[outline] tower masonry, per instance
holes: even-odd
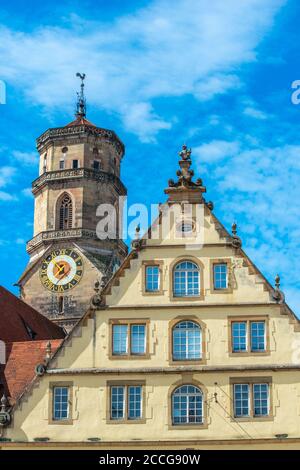
[[[30,257],[28,265],[18,282],[21,294],[21,298],[50,319],[69,329],[74,325],[87,309],[90,299],[94,292],[94,284],[104,277],[109,278],[127,254],[127,245],[119,238],[121,229],[121,218],[120,197],[128,194],[120,178],[120,168],[125,146],[114,132],[94,125],[86,117],[86,107],[84,93],[84,75],[78,74],[81,80],[81,91],[78,95],[78,99],[75,120],[63,127],[47,129],[37,140],[37,149],[40,155],[39,176],[32,182],[32,191],[35,199],[34,212],[34,230],[33,237],[27,244],[27,251]],[[97,225],[101,219],[96,209],[102,204],[108,204],[115,208],[115,218],[116,236],[106,238],[97,234]]]

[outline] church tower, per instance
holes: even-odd
[[[75,120],[63,127],[47,129],[37,140],[37,149],[40,155],[39,176],[32,184],[32,190],[35,200],[33,237],[27,244],[27,251],[30,257],[29,263],[18,282],[22,299],[53,321],[69,330],[84,313],[94,292],[94,285],[104,277],[109,278],[127,254],[127,246],[119,237],[121,229],[121,218],[120,197],[126,196],[127,192],[120,179],[120,166],[124,151],[124,145],[113,131],[97,127],[86,119],[86,105],[84,93],[84,74],[76,74],[81,80],[81,90],[78,96]],[[96,228],[104,212],[97,213],[97,209],[102,203],[114,208],[115,218],[116,236],[107,238],[100,236]]]

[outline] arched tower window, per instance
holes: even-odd
[[[71,198],[68,194],[64,194],[59,203],[58,222],[58,229],[63,230],[72,228],[73,212],[73,206]]]

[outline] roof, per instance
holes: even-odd
[[[11,404],[13,404],[35,377],[35,368],[37,364],[44,362],[46,354],[46,347],[49,340],[41,340],[39,341],[30,341],[7,343],[6,346],[6,364],[0,370],[0,380],[2,380],[6,396],[10,397]],[[52,355],[62,343],[62,339],[51,340],[51,347]]]
[[[0,286],[0,340],[7,342],[13,342],[39,340],[61,339],[65,336],[64,331],[60,327],[49,320],[23,301],[7,290],[4,287]]]
[[[83,125],[91,127],[96,127],[95,125],[88,120],[81,116],[78,116],[75,120],[71,122],[67,125],[64,127],[68,127],[77,126]]]

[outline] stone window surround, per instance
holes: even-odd
[[[229,258],[216,258],[214,259],[210,259],[210,292],[213,294],[217,294],[232,293],[233,289],[232,282],[232,266],[231,259]],[[227,288],[221,289],[215,289],[214,280],[214,265],[218,265],[219,264],[226,264],[227,266]]]
[[[169,361],[169,365],[197,365],[195,364],[202,365],[207,363],[206,355],[206,330],[207,328],[205,323],[197,317],[193,315],[181,315],[169,321],[168,332],[168,339]],[[201,330],[202,354],[201,359],[191,360],[173,360],[173,330],[176,325],[183,321],[190,321],[196,323],[200,326]]]
[[[229,356],[234,357],[257,356],[265,356],[270,355],[270,344],[269,321],[269,315],[262,315],[254,316],[246,315],[244,316],[235,316],[237,317],[232,316],[228,317],[228,338],[229,352]],[[251,351],[250,336],[250,323],[257,321],[265,321],[265,330],[266,340],[265,351],[259,352]],[[247,322],[247,351],[243,352],[233,352],[232,341],[232,322]]]
[[[48,424],[51,425],[72,425],[73,423],[73,382],[71,381],[58,381],[56,382],[50,382],[49,385],[49,393],[48,416]],[[68,419],[61,420],[57,420],[53,419],[53,400],[54,398],[53,393],[53,389],[56,387],[67,387],[69,390],[69,394],[68,398],[69,402],[69,414]]]
[[[195,380],[188,374],[184,374],[180,380],[170,386],[168,392],[168,430],[189,429],[195,429],[199,430],[208,428],[208,417],[207,394],[207,390],[205,386],[201,383]],[[203,421],[201,424],[197,423],[193,424],[190,423],[186,424],[173,424],[172,407],[172,397],[173,393],[176,389],[183,385],[192,385],[199,388],[202,392],[203,396]]]
[[[146,380],[113,380],[111,381],[107,381],[106,386],[106,423],[109,424],[146,424]],[[138,419],[128,419],[128,386],[142,386],[142,418]],[[125,387],[125,415],[124,419],[111,419],[111,386],[121,386]]]
[[[178,257],[170,264],[169,271],[169,295],[171,301],[195,301],[204,300],[204,264],[197,258],[193,256],[182,256]],[[178,296],[174,296],[174,270],[176,265],[184,261],[191,262],[197,265],[199,270],[200,288],[199,295],[195,296],[184,296],[182,297]]]
[[[144,296],[148,296],[163,295],[163,267],[164,263],[163,260],[145,260],[143,261],[142,262],[142,295]],[[159,269],[159,289],[156,291],[147,291],[146,288],[146,271],[148,266],[157,266]]]
[[[149,333],[150,325],[150,318],[121,318],[109,319],[109,359],[114,360],[131,360],[150,359]],[[128,353],[125,355],[121,355],[113,354],[113,325],[123,325],[128,325]],[[145,354],[131,354],[131,339],[130,326],[133,325],[140,325],[138,324],[145,325],[146,343]]]
[[[262,377],[258,376],[254,377],[250,376],[247,377],[232,377],[229,379],[230,385],[230,392],[231,400],[230,398],[231,408],[230,413],[231,421],[245,422],[249,421],[253,422],[266,421],[274,421],[273,401],[272,376],[264,376]],[[250,416],[244,417],[234,417],[234,384],[248,384],[250,392]],[[266,416],[259,416],[255,417],[253,413],[254,405],[253,401],[254,399],[253,388],[253,384],[262,384],[266,382],[269,386],[269,414]]]

